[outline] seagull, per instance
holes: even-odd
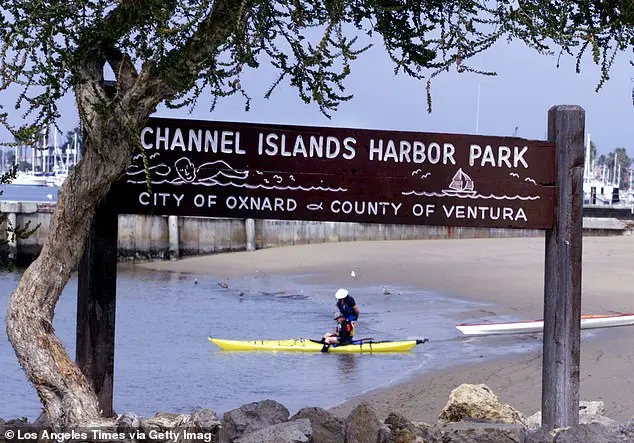
[[[350,275],[352,278],[356,278],[356,274],[354,270],[352,271],[351,271]]]

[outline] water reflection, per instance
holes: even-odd
[[[349,378],[354,377],[355,373],[356,361],[357,355],[351,354],[336,354],[332,356],[337,357],[338,368],[341,374],[345,379]]]
[[[132,279],[149,280],[153,280],[157,282],[170,283],[177,283],[190,281],[193,285],[198,283],[198,277],[188,273],[152,270],[132,265],[119,266],[118,275],[122,277],[126,277]]]

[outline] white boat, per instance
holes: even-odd
[[[47,179],[44,175],[40,175],[27,172],[19,172],[14,180],[12,180],[10,184],[17,185],[45,186]]]
[[[455,327],[465,335],[484,335],[507,334],[534,333],[538,333],[543,332],[544,320],[533,320],[531,321],[509,322],[497,323],[475,324],[460,324]],[[634,325],[634,314],[601,314],[597,315],[581,315],[581,329],[588,329],[612,327]]]
[[[629,190],[621,189],[621,171],[624,167],[618,163],[618,156],[614,155],[614,165],[611,170],[606,164],[595,166],[595,160],[591,159],[592,151],[590,134],[588,134],[586,147],[585,162],[583,185],[584,206],[602,206],[625,207],[634,207],[634,201],[632,198],[632,192],[634,180],[634,169],[629,169],[630,179],[630,183]]]
[[[68,176],[68,173],[63,172],[59,172],[48,176],[47,178],[46,185],[52,187],[61,187]]]

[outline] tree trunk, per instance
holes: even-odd
[[[244,2],[215,1],[211,11],[198,30],[179,51],[174,53],[162,67],[147,62],[139,73],[132,62],[108,43],[113,36],[107,33],[106,42],[99,40],[106,47],[84,48],[90,55],[77,70],[74,89],[82,122],[86,129],[83,158],[62,186],[49,228],[49,233],[39,256],[24,273],[15,291],[10,295],[7,311],[7,333],[21,366],[38,393],[51,424],[60,427],[100,422],[98,400],[89,382],[69,356],[53,329],[53,317],[56,304],[73,271],[78,266],[96,207],[130,162],[142,127],[159,103],[181,91],[189,90],[198,79],[203,68],[212,66],[218,50],[239,22]],[[105,86],[103,74],[105,58],[116,75],[119,87],[115,90]],[[115,35],[122,30],[115,28],[111,33]]]
[[[62,427],[101,421],[97,398],[88,380],[69,356],[63,344],[55,334],[53,323],[55,306],[73,271],[77,269],[87,236],[90,223],[98,203],[106,194],[110,187],[127,165],[134,149],[131,141],[115,119],[103,120],[99,126],[103,128],[97,138],[86,137],[84,157],[68,177],[60,190],[57,203],[50,222],[49,233],[39,256],[24,273],[16,289],[10,296],[7,311],[7,333],[21,366],[36,389],[48,417],[53,425]]]

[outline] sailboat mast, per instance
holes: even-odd
[[[70,144],[68,141],[65,146],[66,159],[64,167],[64,172],[67,173],[69,172],[70,151]]]
[[[54,125],[53,128],[54,139],[53,152],[53,170],[54,172],[57,168],[57,129]]]
[[[590,134],[588,134],[587,141],[586,153],[585,168],[585,177],[586,179],[590,179],[591,163],[591,138]]]

